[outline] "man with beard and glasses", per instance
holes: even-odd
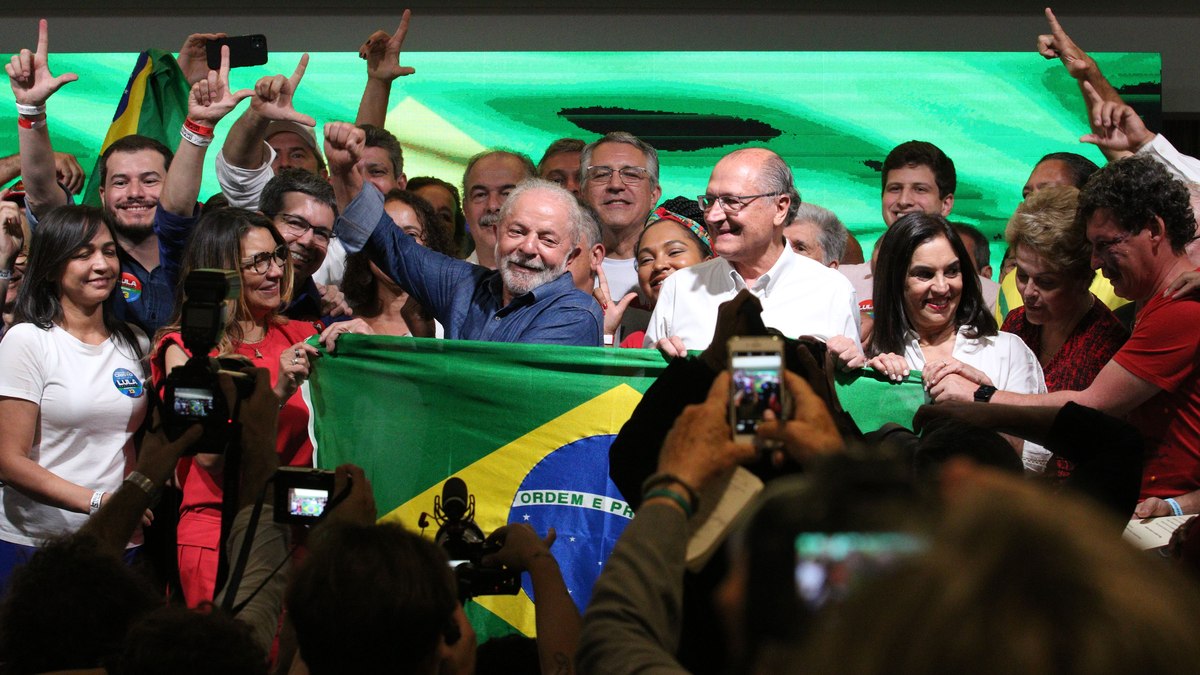
[[[391,221],[383,209],[383,196],[354,169],[363,152],[364,135],[361,129],[347,123],[330,123],[325,126],[325,151],[335,192],[343,209],[336,231],[348,252],[366,249],[377,266],[428,309],[445,328],[445,338],[513,342],[600,346],[602,318],[597,302],[576,288],[567,267],[581,253],[590,217],[569,192],[548,180],[530,179],[515,185],[499,209],[495,228],[496,242],[492,252],[500,269],[492,270],[446,256],[423,247]]]

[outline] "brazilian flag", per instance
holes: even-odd
[[[187,104],[190,88],[183,73],[172,54],[162,50],[152,49],[140,53],[121,98],[100,150],[101,155],[114,141],[134,133],[156,139],[174,151],[180,140],[179,130],[187,114]],[[83,195],[83,203],[99,207],[99,158],[89,175]]]
[[[657,351],[421,339],[343,334],[335,351],[320,358],[306,387],[318,467],[329,468],[348,462],[362,466],[372,483],[381,520],[416,530],[450,475],[463,479],[475,501],[475,521],[486,534],[507,523],[527,522],[543,537],[550,526],[558,533],[553,549],[573,598],[582,612],[605,559],[634,513],[608,476],[608,447],[649,386],[668,364]],[[894,420],[907,425],[924,395],[917,379],[897,386],[884,382],[869,371],[859,371],[839,381],[839,398],[865,431]],[[481,596],[466,607],[480,639],[514,632],[535,635],[531,587],[525,574],[523,590],[516,596]],[[424,533],[432,538],[438,525],[429,518]]]

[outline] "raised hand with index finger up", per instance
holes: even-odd
[[[42,106],[60,88],[67,83],[78,80],[78,75],[70,72],[57,76],[52,75],[48,67],[48,23],[44,18],[39,23],[38,41],[36,51],[32,52],[25,48],[12,57],[5,67],[16,102],[20,105],[33,106]]]

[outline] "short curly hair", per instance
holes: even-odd
[[[1039,255],[1053,268],[1070,278],[1089,282],[1095,275],[1090,263],[1091,246],[1084,234],[1083,228],[1075,227],[1075,215],[1078,207],[1079,189],[1069,186],[1055,186],[1045,188],[1030,196],[1018,206],[1008,223],[1006,237],[1009,247],[1015,250],[1018,244]]]
[[[1157,217],[1162,219],[1166,235],[1175,254],[1183,253],[1186,245],[1195,235],[1196,223],[1186,186],[1171,176],[1163,166],[1150,157],[1136,155],[1109,164],[1095,173],[1081,191],[1075,225],[1082,230],[1094,214],[1101,209],[1109,210],[1119,226],[1130,233],[1140,232]]]

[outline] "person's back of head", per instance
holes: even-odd
[[[330,525],[310,540],[310,552],[291,580],[285,603],[296,632],[300,655],[312,675],[378,671],[380,664],[388,664],[391,673],[436,673],[440,647],[469,638],[460,634],[455,615],[458,606],[454,578],[445,553],[430,542],[395,525]]]
[[[77,534],[69,538],[48,543],[13,573],[4,603],[0,607],[0,662],[5,673],[34,673],[59,670],[106,667],[120,651],[128,629],[133,622],[159,605],[160,601],[146,583],[115,557],[103,551],[95,539]]]
[[[948,501],[940,530],[928,552],[851,600],[812,635],[805,650],[793,656],[814,672],[904,675],[935,673],[1094,675],[1189,671],[1200,662],[1200,643],[1195,638],[1195,626],[1200,624],[1200,592],[1188,581],[1119,540],[1090,503],[1046,490],[1021,478],[955,463],[942,473],[942,489]]]
[[[165,607],[146,615],[129,630],[117,668],[109,671],[117,675],[205,675],[211,673],[226,675],[267,675],[267,656],[253,640],[248,626],[214,609],[208,612],[188,610],[181,607]]]
[[[914,449],[913,460],[915,472],[920,478],[936,474],[944,463],[952,457],[962,456],[967,457],[980,464],[1021,475],[1023,471],[1023,463],[1008,441],[994,431],[952,418],[941,418],[928,423]]]

